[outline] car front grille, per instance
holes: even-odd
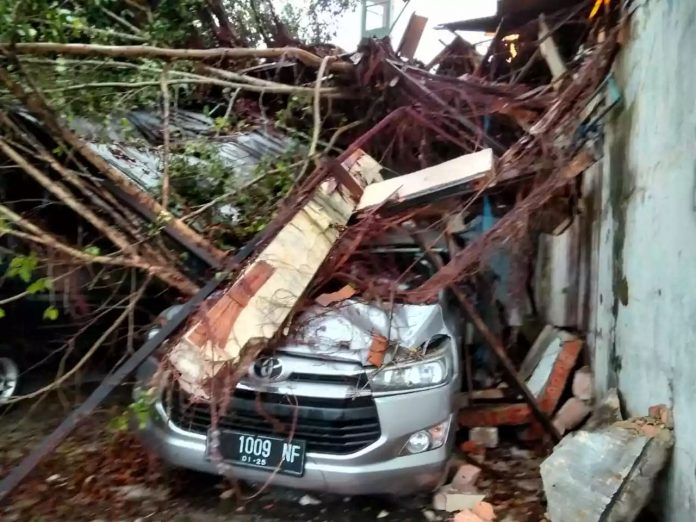
[[[331,454],[349,454],[361,450],[376,441],[380,435],[379,419],[373,398],[368,396],[342,399],[291,396],[236,389],[225,413],[218,420],[217,429],[226,429],[262,435],[283,437],[292,434],[294,438],[305,441],[308,452]],[[191,402],[184,393],[175,389],[163,395],[164,407],[171,421],[183,430],[206,434],[212,426],[210,404]]]

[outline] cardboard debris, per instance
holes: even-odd
[[[555,522],[576,522],[581,519],[586,522],[629,522],[635,519],[651,497],[657,475],[667,462],[674,439],[672,431],[659,420],[649,417],[641,417],[620,421],[592,432],[581,430],[567,436],[557,445],[552,454],[540,465],[550,518]]]

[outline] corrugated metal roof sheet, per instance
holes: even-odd
[[[213,119],[201,114],[184,111],[178,111],[170,120],[170,134],[173,141],[183,141],[208,137],[208,144],[217,150],[218,157],[224,165],[230,167],[230,173],[239,178],[240,184],[249,177],[261,160],[265,157],[279,156],[290,148],[292,143],[288,137],[271,133],[261,128],[216,137]],[[90,146],[107,161],[147,191],[152,192],[159,186],[161,175],[161,138],[162,126],[159,114],[140,111],[128,114],[126,118],[143,137],[145,142],[133,143],[124,139],[110,143],[91,141]],[[118,130],[108,132],[111,137],[119,134]],[[199,161],[194,156],[189,161]]]

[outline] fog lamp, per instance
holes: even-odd
[[[421,430],[411,435],[406,445],[406,449],[409,453],[414,454],[423,452],[429,449],[431,441],[430,436],[427,430]]]
[[[446,442],[449,430],[451,417],[446,420],[423,430],[413,433],[409,438],[401,453],[417,454],[425,451],[439,448]]]

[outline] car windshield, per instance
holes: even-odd
[[[347,270],[350,274],[350,278],[367,283],[367,286],[391,287],[399,291],[405,291],[417,287],[429,278],[434,272],[432,265],[428,262],[422,251],[412,248],[385,247],[355,252],[347,266]]]

